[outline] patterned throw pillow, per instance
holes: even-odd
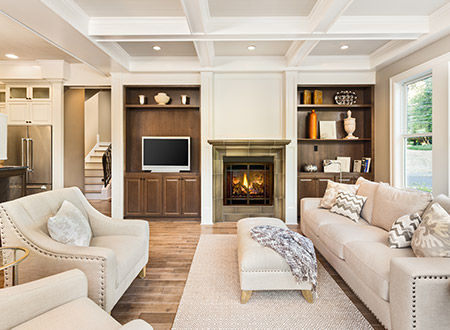
[[[450,257],[450,216],[438,203],[434,203],[427,212],[423,214],[423,220],[414,233],[411,244],[412,249],[417,257]]]
[[[47,224],[49,233],[52,238],[57,241],[68,245],[81,246],[88,246],[92,237],[92,231],[88,220],[75,205],[66,200],[65,200],[55,216],[49,218]]]
[[[358,192],[359,185],[355,185],[338,183],[334,182],[335,181],[328,180],[327,188],[323,197],[320,202],[319,206],[325,208],[329,209],[330,208],[335,204],[337,195],[340,191],[352,194],[356,194],[357,190]]]
[[[345,216],[356,222],[358,222],[360,215],[362,209],[368,197],[362,196],[357,195],[344,192],[339,192],[336,198],[336,203],[331,207],[330,212],[331,212]]]
[[[411,246],[411,240],[414,233],[417,228],[422,220],[418,213],[415,213],[402,216],[396,220],[389,232],[388,240],[390,248],[403,248]]]

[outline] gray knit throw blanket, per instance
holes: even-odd
[[[313,244],[311,240],[291,230],[268,225],[262,225],[251,228],[251,237],[261,245],[272,249],[282,256],[286,261],[290,267],[292,273],[298,282],[310,282],[312,285],[312,291],[315,297],[316,296],[317,282],[317,264],[315,252]]]

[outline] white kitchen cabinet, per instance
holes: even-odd
[[[8,123],[14,125],[48,125],[52,124],[51,86],[41,85],[27,85],[8,85],[6,91],[6,108],[8,116]]]
[[[6,114],[6,91],[4,90],[0,90],[0,113],[2,113]]]

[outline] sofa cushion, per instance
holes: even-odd
[[[355,222],[348,218],[337,214],[332,213],[327,209],[317,208],[319,209],[310,209],[305,211],[301,220],[305,222],[307,227],[317,236],[319,236],[319,228],[323,225],[336,223],[337,224],[355,224]],[[359,222],[367,223],[362,219],[360,217]]]
[[[374,242],[354,241],[346,244],[344,248],[344,257],[346,262],[358,276],[365,283],[379,296],[384,300],[389,301],[389,286],[390,262],[392,258],[399,257],[415,257],[411,248],[397,249],[390,249],[387,244],[387,242]]]
[[[337,256],[342,259],[344,259],[344,248],[347,243],[355,241],[363,241],[386,242],[388,233],[382,229],[370,225],[365,221],[361,219],[360,223],[346,224],[328,224],[324,225],[319,228],[319,237],[322,243]]]
[[[108,248],[114,251],[116,258],[117,264],[116,289],[121,282],[125,279],[128,274],[145,254],[145,250],[147,247],[146,240],[141,237],[133,236],[98,236],[92,238],[90,246]]]
[[[356,183],[360,186],[357,192],[357,195],[368,197],[364,205],[360,216],[370,223],[372,222],[373,206],[374,204],[375,194],[378,188],[379,183],[374,182],[367,180],[363,177],[359,177]]]
[[[388,231],[390,230],[393,224],[397,219],[406,214],[418,213],[422,215],[424,211],[432,200],[432,195],[429,193],[408,190],[404,190],[392,187],[385,183],[381,183],[378,188],[375,195],[372,224]]]
[[[93,301],[88,298],[79,298],[51,310],[15,327],[14,329],[21,330],[33,330],[56,329],[74,330],[81,329],[121,329],[121,324],[115,320],[106,312],[98,307]]]
[[[389,232],[388,241],[390,248],[402,248],[411,246],[411,240],[415,230],[416,230],[422,220],[418,213],[411,214],[405,215],[396,220]]]

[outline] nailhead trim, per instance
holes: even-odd
[[[30,241],[19,231],[17,227],[12,220],[4,207],[5,206],[0,206],[1,210],[5,215],[9,222],[11,226],[22,241],[35,251],[46,256],[53,257],[59,259],[73,259],[78,260],[97,261],[101,261],[100,268],[102,281],[100,282],[101,286],[101,290],[100,293],[101,297],[99,298],[101,307],[104,308],[104,298],[105,287],[104,283],[105,263],[105,257],[78,256],[57,254],[43,250]],[[0,213],[0,235],[2,246],[6,246],[6,242],[3,218]],[[7,285],[8,277],[8,271],[10,270],[5,270],[5,282]]]
[[[417,328],[416,319],[416,301],[417,303],[416,296],[416,283],[418,280],[443,279],[445,280],[450,279],[450,275],[438,276],[428,276],[424,275],[426,276],[417,276],[413,277],[412,288],[412,304],[411,308],[412,314],[411,312],[412,318],[412,328]]]

